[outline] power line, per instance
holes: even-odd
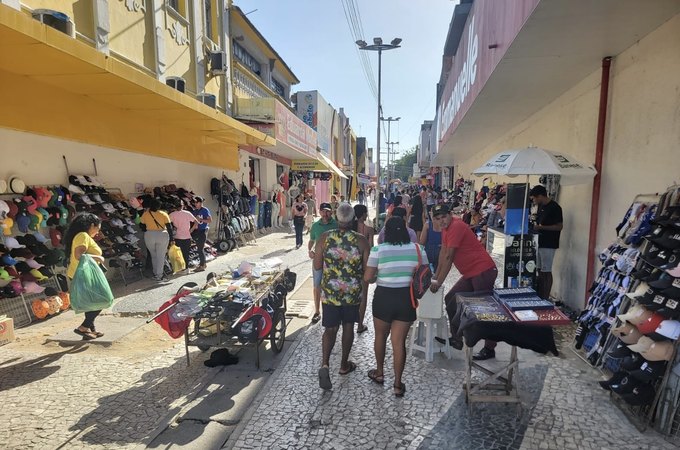
[[[353,0],[342,0],[342,4],[347,23],[354,42],[364,39],[363,34],[363,28],[357,6],[354,4]],[[360,64],[369,87],[369,89],[377,102],[378,96],[374,73],[369,59],[365,52],[361,52],[358,48],[354,47],[358,54]]]

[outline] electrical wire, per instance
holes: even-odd
[[[363,33],[363,28],[357,6],[353,0],[341,0],[346,20],[354,42],[360,40],[364,40]],[[363,51],[355,47],[355,51],[357,51],[360,63],[370,91],[377,102],[378,96],[374,73],[371,63],[366,51]]]

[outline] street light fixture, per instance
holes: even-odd
[[[365,40],[357,40],[356,43],[359,47],[360,50],[374,51],[378,51],[378,87],[377,130],[376,153],[376,164],[378,183],[378,187],[380,190],[380,138],[381,106],[381,61],[382,51],[391,50],[399,47],[402,40],[401,38],[394,38],[389,44],[383,43],[382,38],[378,37],[373,39],[374,44],[369,46]]]

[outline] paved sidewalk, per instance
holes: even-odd
[[[521,349],[519,374],[522,404],[521,410],[506,404],[475,404],[471,414],[465,403],[463,390],[464,364],[462,352],[454,351],[454,358],[448,361],[439,353],[432,364],[425,362],[421,352],[407,359],[404,381],[408,390],[404,399],[395,398],[392,391],[391,353],[388,349],[385,386],[381,386],[371,382],[365,373],[374,366],[372,323],[367,333],[356,336],[351,358],[358,366],[357,371],[347,376],[337,375],[341,346],[339,337],[331,361],[332,392],[324,392],[319,388],[317,374],[321,358],[321,325],[311,327],[285,365],[279,369],[271,386],[237,439],[229,442],[226,448],[241,449],[534,449],[542,448],[557,449],[673,449],[672,445],[653,432],[639,433],[597,385],[600,375],[581,361],[567,348],[571,341],[570,330],[561,331],[561,357],[543,356]],[[497,350],[498,360],[509,359],[509,346],[500,343]]]

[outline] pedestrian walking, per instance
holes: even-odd
[[[357,194],[357,198],[360,205],[364,205],[365,195],[363,189],[359,189],[358,193]]]
[[[307,194],[305,202],[308,208],[307,213],[305,220],[305,229],[307,233],[309,233],[315,217],[317,216],[317,212],[316,203],[314,199],[312,194]]]
[[[197,228],[198,224],[196,219],[192,213],[184,209],[181,202],[177,202],[173,206],[172,210],[169,216],[175,229],[174,242],[180,249],[185,263],[185,271],[189,271],[190,263],[191,233]]]
[[[423,229],[424,222],[423,217],[424,213],[424,209],[421,195],[415,195],[413,198],[413,202],[409,216],[408,224],[410,228],[414,230],[418,239]]]
[[[154,277],[155,281],[161,281],[165,278],[164,269],[167,252],[170,243],[173,239],[173,232],[171,220],[168,214],[164,211],[160,210],[160,202],[154,198],[148,198],[144,204],[145,210],[140,219],[140,226],[144,231],[144,241],[151,258]]]
[[[69,255],[69,262],[67,270],[67,277],[72,281],[76,275],[80,259],[82,255],[87,254],[91,256],[93,260],[99,264],[104,264],[104,259],[101,249],[93,238],[100,232],[101,226],[101,219],[96,215],[89,213],[81,213],[76,215],[65,233],[63,240],[66,255]],[[83,337],[84,340],[92,340],[105,335],[101,332],[95,330],[95,319],[101,313],[101,309],[96,311],[88,311],[84,313],[85,319],[78,328],[74,329],[75,333]]]
[[[304,200],[303,196],[304,195],[300,194],[295,198],[295,202],[292,209],[293,213],[293,223],[295,231],[296,243],[296,250],[300,248],[303,244],[303,229],[305,224],[305,220],[308,211],[308,207]]]
[[[354,210],[355,218],[351,229],[365,237],[368,243],[369,247],[373,247],[375,232],[374,228],[366,224],[366,220],[368,219],[368,208],[364,205],[355,205]],[[364,282],[362,286],[362,296],[359,311],[359,320],[357,328],[357,333],[361,334],[369,328],[364,323],[364,321],[367,304],[368,284]]]
[[[193,271],[198,272],[205,271],[206,269],[205,245],[209,229],[209,225],[212,221],[212,217],[208,208],[204,206],[204,198],[196,195],[193,202],[193,214],[197,221],[198,225],[192,234],[192,237],[198,247],[199,261],[199,266]]]
[[[498,272],[494,262],[484,247],[465,222],[451,215],[447,205],[441,204],[435,206],[432,210],[432,216],[438,226],[442,231],[442,247],[437,270],[433,276],[430,289],[435,293],[440,289],[453,264],[460,273],[462,277],[445,296],[446,311],[449,318],[451,335],[449,344],[455,348],[462,349],[463,343],[458,334],[458,325],[454,320],[457,310],[455,295],[461,292],[472,292],[489,291],[493,289]],[[483,348],[472,358],[476,360],[483,360],[494,358],[496,342],[486,340]]]
[[[312,225],[309,236],[308,249],[308,254],[310,259],[314,260],[315,254],[315,245],[323,233],[337,228],[337,223],[334,216],[332,207],[330,203],[321,203],[319,210],[321,218]],[[315,311],[312,317],[312,323],[317,323],[321,318],[321,313],[320,309],[321,301],[321,291],[322,269],[316,270],[313,265],[313,282],[314,304]]]
[[[384,384],[384,363],[387,339],[390,334],[393,353],[394,383],[394,396],[401,397],[406,393],[406,387],[402,380],[406,357],[406,338],[412,323],[416,318],[416,311],[412,304],[410,287],[414,271],[419,264],[419,253],[423,264],[427,264],[427,256],[424,249],[419,245],[411,242],[404,219],[400,217],[391,217],[385,224],[385,242],[371,249],[364,277],[365,282],[377,284],[372,307],[375,331],[375,339],[374,348],[376,360],[376,368],[369,371],[368,375],[371,380],[379,384]]]
[[[339,228],[324,232],[316,244],[314,260],[314,270],[322,270],[321,295],[323,311],[322,322],[324,329],[322,347],[322,362],[318,374],[320,388],[327,390],[333,388],[330,376],[330,357],[340,325],[343,325],[341,361],[339,375],[346,375],[356,370],[356,364],[349,359],[354,337],[354,324],[358,322],[362,288],[362,280],[370,249],[366,238],[351,229],[355,212],[349,203],[341,203],[336,212]]]

